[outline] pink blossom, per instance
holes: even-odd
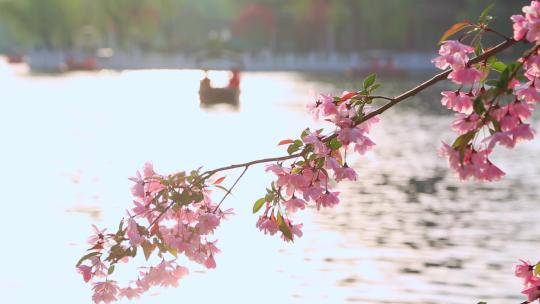
[[[527,296],[529,302],[531,302],[537,300],[540,296],[540,278],[536,277],[532,277],[521,292],[523,294]]]
[[[205,261],[204,263],[205,267],[209,269],[213,269],[216,268],[216,263],[213,256],[214,255],[210,255]]]
[[[306,204],[306,203],[304,200],[292,197],[294,198],[291,199],[283,202],[283,203],[285,207],[288,212],[295,212],[299,209],[303,210],[305,208]]]
[[[493,164],[491,162],[488,158],[488,154],[493,150],[490,148],[482,150],[476,150],[469,146],[465,147],[462,153],[443,142],[443,145],[440,151],[441,155],[448,157],[450,167],[455,171],[461,180],[465,180],[473,176],[478,181],[491,181],[498,180],[506,174]]]
[[[513,116],[517,117],[522,121],[526,119],[531,116],[532,112],[532,106],[524,102],[519,102],[521,101],[517,100],[512,104],[509,104],[508,107],[509,113]]]
[[[138,225],[136,221],[132,219],[128,219],[128,226],[126,232],[131,245],[133,246],[137,246],[141,244],[145,241],[145,238],[141,236],[138,230]]]
[[[337,170],[338,171],[334,170],[335,174],[335,180],[338,182],[342,181],[343,179],[347,179],[351,181],[355,181],[357,180],[357,176],[356,172],[345,164],[344,167]]]
[[[151,180],[147,182],[147,190],[150,195],[157,193],[158,193],[164,189],[165,189],[165,186],[158,180],[154,178],[151,179]]]
[[[314,201],[318,199],[322,194],[324,190],[323,188],[316,186],[312,186],[314,187],[309,187],[303,191],[303,196],[305,201],[309,201],[310,200]]]
[[[96,304],[102,302],[107,304],[117,300],[116,296],[118,295],[119,289],[115,281],[106,281],[104,282],[97,282],[93,284],[93,289],[94,295],[93,293],[92,299]]]
[[[526,39],[531,42],[536,42],[540,40],[540,2],[536,1],[532,1],[530,6],[523,7],[523,12],[525,13],[526,25],[528,31],[526,34]]]
[[[94,270],[94,276],[101,277],[105,277],[106,275],[107,266],[104,264],[98,256],[94,256],[90,258],[91,263]]]
[[[440,148],[439,152],[441,156],[447,156],[448,158],[450,168],[454,170],[461,180],[464,180],[473,175],[473,173],[470,167],[466,166],[461,163],[461,157],[459,152],[447,144],[443,142],[443,146]],[[466,149],[464,153],[464,162],[466,158],[470,158],[471,154],[472,154],[472,150]]]
[[[137,198],[144,198],[144,184],[145,184],[144,180],[141,175],[139,171],[137,171],[135,177],[131,177],[128,179],[136,183],[135,184],[132,188],[131,191],[133,196]]]
[[[77,268],[77,272],[81,274],[83,276],[83,280],[86,282],[88,282],[92,277],[93,276],[92,271],[92,267],[85,265],[79,265]]]
[[[520,259],[521,264],[516,265],[515,268],[515,276],[519,278],[523,278],[524,280],[524,284],[528,284],[533,276],[533,271],[532,273],[533,267],[529,261],[522,260]]]
[[[143,291],[142,289],[138,288],[126,287],[128,288],[121,288],[119,291],[119,295],[117,295],[121,298],[125,297],[126,298],[129,300],[135,299],[140,297],[140,296]]]
[[[101,230],[96,227],[98,226],[92,225],[92,227],[94,231],[94,235],[92,235],[87,239],[87,243],[93,246],[100,245],[102,245],[104,242],[106,228]],[[97,248],[100,249],[102,248]]]
[[[376,116],[356,126],[357,129],[359,129],[365,133],[365,134],[370,132],[373,126],[380,121],[380,117]],[[369,107],[365,107],[364,110],[365,113],[363,114],[368,114],[372,111],[371,110]]]
[[[372,149],[375,145],[375,144],[370,138],[366,137],[364,137],[361,143],[358,143],[354,145],[354,151],[362,155],[366,153],[368,151]]]
[[[333,115],[337,113],[337,108],[335,104],[332,96],[327,94],[320,94],[317,99],[316,103],[308,103],[307,106],[308,111],[312,113],[313,117],[316,119],[320,119],[320,116],[327,117]]]
[[[301,229],[303,225],[301,224],[296,224],[294,225],[289,222],[288,224],[290,229],[291,233],[293,239],[289,239],[285,234],[282,234],[281,237],[284,241],[289,242],[293,241],[293,240],[295,236],[300,237],[302,237],[303,233],[302,233]]]
[[[525,76],[531,81],[536,79],[540,77],[540,56],[536,55],[532,55],[524,62],[525,72]]]
[[[501,179],[505,174],[504,172],[488,160],[487,159],[487,164],[483,167],[481,172],[478,173],[475,177],[480,181],[497,181]]]
[[[540,96],[538,92],[535,87],[532,84],[524,88],[516,90],[516,95],[519,100],[531,103],[535,103],[539,101],[540,101]]]
[[[173,263],[175,261],[163,261],[155,267],[151,267],[141,280],[136,283],[141,289],[146,290],[152,286],[161,286],[165,287],[174,286],[174,287],[178,286],[178,281],[180,278],[188,273],[187,269],[183,267],[175,267]]]
[[[132,208],[132,212],[137,216],[142,216],[148,213],[149,209],[143,203],[134,200],[133,202],[135,206],[136,207]]]
[[[464,68],[469,59],[467,54],[475,52],[473,48],[467,45],[463,44],[458,41],[454,40],[444,41],[441,46],[439,52],[440,56],[432,60],[433,63],[435,63],[436,67],[440,69],[446,69],[450,67],[453,69],[459,69]]]
[[[342,144],[346,146],[350,144],[351,143],[364,143],[364,141],[369,140],[365,135],[364,137],[364,132],[361,128],[355,127],[353,128],[342,128],[342,129],[338,131],[338,138]]]
[[[518,117],[510,114],[508,111],[507,113],[500,121],[500,126],[502,131],[508,131],[512,130],[518,126],[521,123]]]
[[[335,158],[331,157],[327,157],[325,162],[325,166],[327,169],[338,170],[342,168],[342,166]]]
[[[488,149],[493,149],[497,143],[499,143],[504,146],[508,148],[512,148],[515,146],[515,142],[512,137],[510,132],[498,132],[483,140],[489,142],[488,147]]]
[[[187,268],[180,266],[175,267],[175,268],[168,270],[167,275],[163,277],[160,283],[160,286],[167,287],[178,287],[180,279],[188,274],[189,272]]]
[[[271,219],[264,216],[260,216],[259,219],[256,224],[256,227],[262,231],[266,234],[274,235],[278,230],[279,229],[277,223]]]
[[[443,97],[441,100],[442,105],[457,112],[467,114],[471,114],[473,111],[473,106],[471,96],[462,92],[444,91],[440,93]]]
[[[204,234],[212,233],[219,225],[220,223],[220,218],[216,215],[212,213],[207,213],[200,216],[199,217],[199,222],[197,226],[199,230],[199,233]]]
[[[146,178],[155,176],[156,174],[153,168],[153,164],[149,162],[148,162],[144,164],[143,171],[144,177]]]
[[[522,40],[525,36],[527,33],[527,23],[525,17],[522,15],[514,15],[510,17],[513,22],[513,38],[517,41]]]
[[[326,208],[327,207],[332,207],[336,206],[339,202],[339,197],[338,199],[339,192],[331,192],[327,191],[319,197],[316,201],[317,210],[319,210],[321,206]]]
[[[517,143],[526,140],[532,140],[534,137],[534,131],[530,126],[529,124],[520,124],[510,131],[510,132],[515,143]]]
[[[479,70],[475,68],[469,68],[463,67],[465,68],[454,68],[454,70],[449,74],[448,79],[452,80],[455,83],[460,85],[467,84],[473,84],[477,82],[484,76],[482,72]]]
[[[461,135],[469,132],[478,128],[479,116],[475,113],[469,115],[462,114],[458,114],[458,118],[452,123],[452,128]]]
[[[315,132],[311,132],[302,138],[302,139],[304,143],[308,144],[312,144],[314,148],[314,152],[315,154],[323,156],[328,154],[329,150],[325,144],[325,143],[320,140],[318,134]]]
[[[277,176],[286,175],[290,173],[290,170],[286,169],[279,165],[275,164],[270,164],[272,165],[267,165],[265,171],[269,171],[277,175]]]
[[[498,106],[494,106],[493,109],[491,109],[489,113],[491,118],[495,119],[496,121],[500,121],[508,112],[508,106],[501,106],[503,107],[496,105]]]

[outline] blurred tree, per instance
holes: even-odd
[[[456,0],[452,1],[416,0],[297,0],[293,1],[279,0],[0,0],[0,22],[20,44],[52,48],[83,48],[96,44],[128,49],[150,49],[169,52],[196,52],[210,47],[233,48],[248,51],[270,50],[276,52],[347,52],[373,49],[416,50],[431,50],[438,40],[441,33],[457,20],[473,18],[491,2],[495,3],[496,24],[504,24],[511,13],[515,13],[530,0]],[[511,29],[503,28],[503,32],[510,33]]]

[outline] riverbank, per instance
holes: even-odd
[[[245,71],[290,71],[313,72],[346,72],[352,74],[364,74],[372,71],[389,74],[397,74],[412,71],[424,71],[434,69],[430,61],[436,54],[419,52],[408,52],[398,53],[386,51],[373,51],[349,53],[290,53],[276,54],[269,52],[262,52],[254,54],[242,54],[212,58],[204,58],[199,54],[173,54],[151,53],[139,51],[126,52],[109,50],[106,56],[96,56],[96,69],[119,70],[164,69],[192,69],[229,70],[235,68],[239,68]],[[32,72],[62,72],[68,70],[68,58],[85,58],[80,54],[56,50],[34,51],[26,53],[25,60]]]

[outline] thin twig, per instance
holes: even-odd
[[[302,155],[301,151],[300,153],[297,153],[286,156],[278,157],[268,158],[257,160],[252,161],[244,163],[236,164],[211,170],[205,172],[201,174],[201,176],[208,175],[204,178],[208,178],[210,177],[216,173],[221,171],[225,171],[238,168],[247,167],[257,164],[278,161],[282,161],[298,157]]]
[[[495,34],[503,38],[503,39],[510,40],[511,38],[504,34],[498,31],[491,28],[486,27],[482,29],[486,31],[486,32],[490,32]]]
[[[218,204],[213,211],[213,213],[217,210],[229,194],[231,194],[232,191],[236,185],[246,172],[248,170],[249,166],[250,165],[246,165],[244,169],[237,179],[235,181],[231,187],[230,187],[226,193],[222,198]]]

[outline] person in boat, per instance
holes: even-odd
[[[208,72],[206,69],[204,72],[204,77],[200,82],[200,89],[203,90],[209,89],[211,88],[211,84],[210,80],[208,76]]]
[[[234,89],[239,89],[240,87],[240,71],[239,69],[235,69],[231,71],[231,74],[227,88]]]

